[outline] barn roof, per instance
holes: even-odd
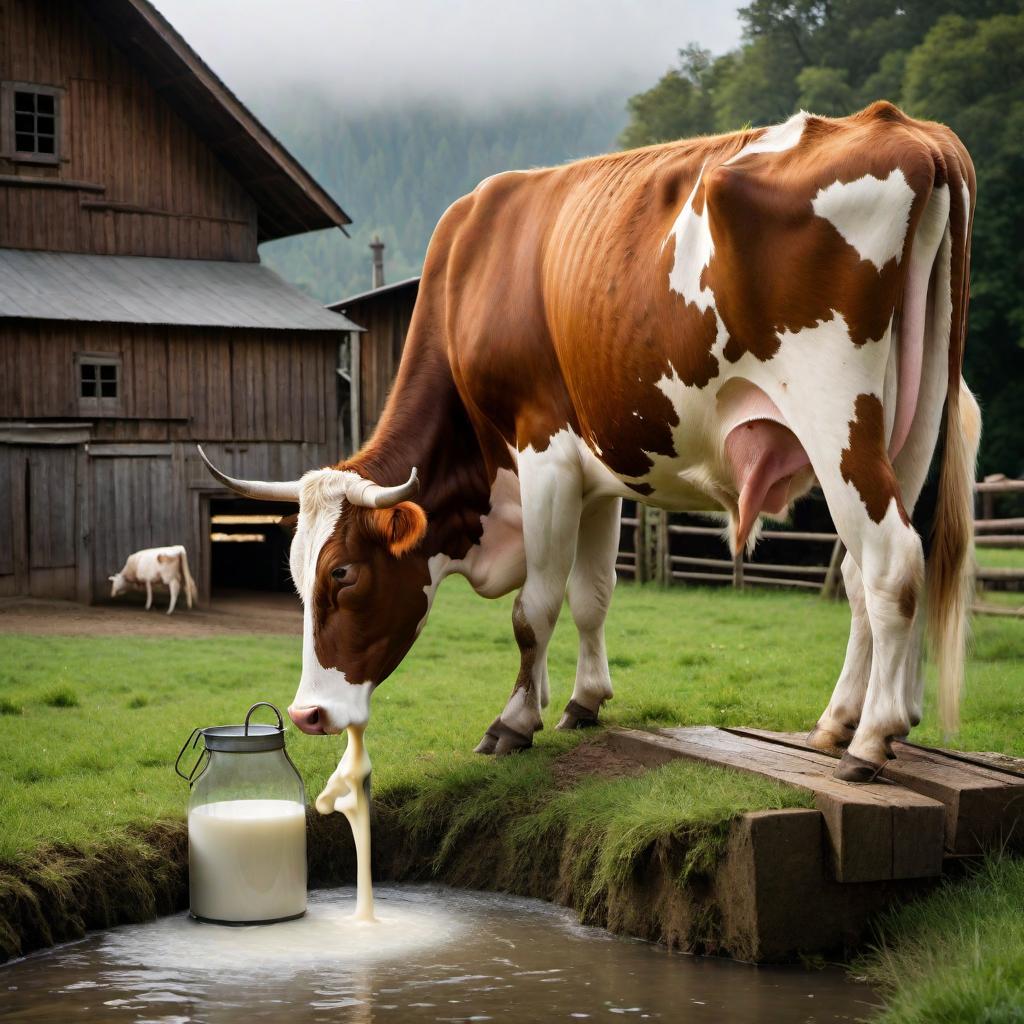
[[[107,256],[0,249],[0,317],[101,322],[298,330],[362,330],[338,312],[328,310],[259,263],[228,262],[140,257]]]
[[[248,190],[258,205],[258,240],[262,242],[320,229],[351,224],[349,216],[210,69],[160,13],[146,0],[79,0],[82,4],[179,116],[204,140],[234,177]]]
[[[344,309],[348,305],[373,299],[378,299],[390,294],[408,289],[418,289],[420,277],[416,276],[401,281],[371,289],[329,304],[327,309],[339,311]]]

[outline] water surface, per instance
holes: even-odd
[[[198,923],[181,914],[151,922],[94,933],[80,941],[31,955],[0,968],[0,1020],[44,1024],[86,1021],[235,1024],[253,1021],[307,1022],[606,1021],[660,1020],[698,1024],[816,1024],[863,1019],[876,1002],[871,990],[850,981],[840,969],[757,968],[719,959],[686,957],[647,943],[613,937],[601,930],[579,926],[570,912],[538,901],[435,887],[403,886],[377,889],[378,924],[353,923],[354,888],[314,891],[305,919],[266,926],[236,928]]]

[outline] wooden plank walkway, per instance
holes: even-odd
[[[968,855],[1005,845],[1024,847],[1024,774],[971,760],[971,755],[923,747],[910,743],[895,742],[892,747],[897,758],[887,763],[880,776],[904,788],[942,803],[945,809],[945,845],[948,852]],[[806,734],[743,729],[733,733],[807,752]]]
[[[652,766],[683,759],[724,766],[785,782],[813,793],[817,809],[821,812],[830,846],[834,877],[841,882],[866,882],[933,877],[942,873],[947,825],[947,806],[940,800],[886,779],[863,785],[854,785],[832,779],[835,760],[819,752],[771,736],[707,727],[691,727],[645,731],[618,729],[609,732],[609,744]]]

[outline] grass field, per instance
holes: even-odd
[[[982,567],[999,568],[1014,568],[1019,569],[1024,568],[1024,548],[997,548],[977,547],[975,551],[977,564]]]
[[[183,640],[17,636],[0,637],[0,809],[5,826],[0,837],[0,860],[13,860],[48,840],[89,845],[128,824],[181,815],[188,792],[171,768],[179,747],[194,726],[240,721],[252,700],[267,699],[284,708],[293,696],[299,670],[300,640],[274,636]],[[848,611],[803,595],[680,589],[667,592],[620,586],[608,627],[608,645],[617,695],[603,714],[607,722],[636,726],[663,724],[747,725],[783,729],[808,729],[824,706],[843,659]],[[455,769],[513,774],[523,766],[494,764],[469,752],[505,700],[519,662],[510,627],[511,601],[483,602],[458,579],[443,587],[430,624],[402,668],[376,692],[369,736],[376,794],[421,784],[424,775],[442,779]],[[965,749],[1024,753],[1024,636],[1014,621],[987,619],[977,621],[959,744]],[[551,728],[570,692],[575,665],[574,631],[567,615],[556,633],[550,660],[553,694],[547,729],[536,738],[539,751],[557,752],[576,740]],[[312,791],[326,779],[340,755],[342,739],[303,736],[291,729],[288,747]],[[930,709],[914,738],[936,743],[940,738]]]
[[[84,849],[117,842],[130,825],[183,816],[188,789],[171,770],[178,749],[193,727],[240,721],[251,702],[266,698],[285,708],[293,695],[299,671],[300,639],[273,636],[174,640],[3,635],[0,646],[0,862],[15,863],[56,841]],[[552,705],[532,753],[496,762],[470,752],[508,695],[519,661],[511,630],[511,601],[483,602],[457,579],[442,587],[430,625],[400,670],[375,694],[368,744],[374,764],[374,799],[404,801],[408,815],[445,819],[445,843],[453,844],[474,821],[514,805],[522,811],[517,842],[538,841],[555,823],[565,830],[607,879],[622,873],[636,848],[657,835],[701,825],[713,827],[743,810],[801,804],[803,795],[741,775],[680,763],[636,779],[590,780],[565,795],[552,790],[551,762],[581,738],[552,729],[572,687],[576,640],[568,614],[559,627],[551,650]],[[849,611],[805,595],[684,589],[665,591],[626,585],[619,588],[607,629],[616,698],[602,714],[606,722],[625,725],[710,724],[806,730],[824,707],[843,659]],[[992,618],[976,621],[959,747],[1024,755],[1024,634],[1018,621]],[[337,763],[344,740],[304,736],[289,730],[289,749],[314,795]],[[904,975],[899,997],[912,1009],[920,977],[897,960],[910,947],[903,916],[890,920],[884,954],[866,967],[880,983]],[[978,890],[997,900],[1014,889],[993,867],[991,877],[947,890],[933,920],[941,923],[959,899],[967,929]],[[925,956],[944,957],[952,972],[983,951],[948,942],[937,924]],[[1002,927],[1002,950],[1018,950],[1016,981],[1024,971],[1024,914]],[[929,744],[940,741],[931,699],[914,738]],[[894,995],[891,1020],[973,1020],[981,1017],[913,1017]],[[697,843],[694,857],[711,853]]]

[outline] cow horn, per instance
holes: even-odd
[[[299,503],[300,499],[300,481],[272,482],[236,479],[225,474],[215,467],[207,457],[201,445],[197,445],[199,454],[212,476],[221,483],[236,492],[247,497],[261,500]]]
[[[403,484],[395,486],[382,486],[370,480],[362,479],[347,484],[345,495],[350,504],[373,508],[389,508],[416,495],[419,489],[417,468],[413,467],[409,479]]]

